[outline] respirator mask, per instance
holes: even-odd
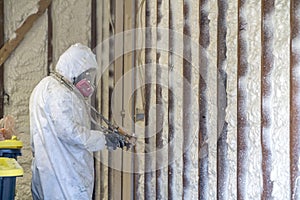
[[[75,85],[75,86],[84,97],[90,97],[93,93],[95,89],[94,82],[96,74],[96,69],[90,69],[82,73],[76,78],[75,79],[73,84]]]

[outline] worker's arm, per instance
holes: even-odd
[[[54,124],[55,132],[57,133],[57,137],[64,142],[72,145],[76,145],[82,148],[84,148],[90,151],[97,151],[105,148],[105,143],[106,143],[104,134],[102,132],[94,130],[90,130],[89,127],[83,126],[81,120],[87,120],[82,118],[82,112],[86,112],[84,107],[81,107],[82,105],[77,104],[71,91],[66,92],[60,92],[60,94],[56,94],[56,98],[49,98],[47,104],[48,113],[50,113],[51,120]]]

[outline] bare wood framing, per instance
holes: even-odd
[[[191,64],[192,60],[191,39],[191,31],[190,16],[192,15],[190,5],[191,5],[189,0],[183,0],[183,14],[184,18],[183,31],[184,36],[183,41],[183,53],[184,57],[183,62],[183,75],[184,79],[183,84],[183,106],[182,110],[183,116],[183,122],[182,120],[183,126],[183,173],[182,177],[183,183],[183,191],[182,198],[185,200],[190,196],[191,190],[191,181],[190,183],[191,178],[190,176],[191,172],[191,168],[190,164],[192,161],[190,146],[192,138],[192,131],[190,123],[192,119],[192,115],[191,108],[192,102],[191,98],[192,90],[190,86],[192,78],[192,68]]]
[[[300,153],[300,107],[298,97],[300,93],[300,83],[298,75],[300,68],[300,53],[292,47],[299,44],[295,44],[295,38],[300,38],[300,19],[298,13],[300,9],[300,2],[297,0],[291,0],[291,11],[290,9],[291,17],[291,27],[290,50],[290,61],[291,59],[290,73],[291,77],[290,78],[290,128],[290,165],[291,195],[291,199],[299,199],[299,189],[297,179],[300,175],[300,171],[298,163],[299,163]]]
[[[133,121],[133,112],[134,108],[133,101],[133,83],[134,85],[133,76],[133,53],[134,47],[133,42],[135,39],[133,34],[132,29],[134,25],[134,12],[135,0],[128,0],[124,2],[124,16],[123,14],[124,22],[124,46],[123,50],[124,58],[124,68],[122,80],[123,88],[123,109],[125,114],[122,125],[126,128],[124,129],[131,131],[133,128],[132,119]],[[123,167],[122,190],[122,199],[132,199],[133,195],[133,175],[131,172],[133,167],[132,156],[131,150],[127,151],[123,151],[123,161],[122,163]]]
[[[115,96],[111,100],[113,104],[114,113],[113,113],[113,120],[118,124],[122,126],[124,125],[123,111],[124,106],[123,102],[124,98],[122,77],[124,68],[124,60],[123,56],[124,48],[124,40],[123,36],[124,26],[124,1],[118,1],[116,0],[114,5],[115,7],[115,19],[114,52],[114,85],[113,92]],[[122,181],[123,177],[122,168],[123,155],[122,150],[118,149],[118,150],[112,152],[112,159],[113,165],[112,165],[115,169],[112,170],[113,174],[112,173],[113,179],[113,199],[122,199],[123,194],[122,187]]]
[[[209,188],[208,169],[209,162],[208,153],[208,116],[207,93],[207,74],[209,63],[207,52],[210,42],[209,24],[209,20],[208,16],[209,14],[207,9],[208,7],[208,0],[201,0],[199,5],[200,7],[199,11],[200,11],[199,15],[200,20],[199,21],[200,31],[199,40],[200,46],[199,53],[200,59],[199,70],[200,74],[199,79],[199,131],[198,156],[198,177],[199,175],[198,182],[198,199],[208,199],[208,186]]]
[[[102,74],[103,65],[102,58],[103,60],[102,47],[103,35],[104,35],[103,31],[104,25],[103,24],[104,18],[105,20],[103,9],[104,11],[103,1],[101,1],[93,0],[97,2],[91,4],[96,8],[92,8],[96,11],[95,16],[96,20],[91,23],[96,25],[94,25],[95,30],[96,28],[95,34],[93,30],[91,35],[96,34],[96,38],[97,38],[95,46],[94,46],[98,64],[99,70],[102,73],[98,73],[97,82],[96,81],[97,87],[97,93],[96,97],[97,105],[95,105],[97,109],[100,113],[104,114],[102,109],[103,107],[103,92],[104,94],[103,85],[103,81],[102,77],[103,73]],[[105,152],[101,151],[96,153],[96,160],[97,162],[95,166],[96,170],[95,174],[97,179],[95,186],[95,194],[94,199],[103,199],[104,197],[105,180],[106,176],[105,171],[106,166],[104,163],[104,157],[103,155],[104,153]],[[92,41],[92,45],[93,47],[93,43]]]
[[[140,196],[139,191],[140,184],[139,181],[143,175],[139,170],[142,165],[140,161],[140,157],[138,153],[139,151],[139,145],[135,145],[134,148],[134,170],[135,170],[133,186],[133,199],[139,199]],[[144,1],[136,0],[135,1],[135,26],[133,26],[137,29],[142,28],[142,24],[140,20],[144,17],[141,17],[144,12]],[[136,112],[136,110],[138,106],[138,93],[139,89],[134,92],[134,128],[133,126],[134,131],[136,130],[136,126],[138,126],[137,121],[137,117],[138,112]],[[141,50],[139,50],[135,49],[134,54],[134,66],[136,67],[140,67],[142,59],[140,58],[141,54]],[[140,69],[136,68],[135,67],[134,74],[134,82],[135,86],[137,86],[139,82],[137,81],[141,78]],[[144,40],[138,40],[137,42],[137,38],[139,38],[139,31],[135,30],[135,34],[134,47],[141,46],[139,45],[144,45]],[[144,96],[143,92],[141,92],[141,96]]]
[[[92,0],[91,3],[91,45],[90,45],[92,50],[96,47],[97,41],[97,2],[96,0]],[[94,184],[93,199],[95,199],[99,198],[100,194],[100,187],[99,189],[100,180],[98,174],[101,170],[100,166],[101,166],[98,158],[100,157],[100,153],[95,151],[94,156],[94,165],[95,177]],[[98,109],[98,103],[97,98],[99,90],[96,90],[91,99],[91,102],[94,107],[94,108]],[[93,114],[92,112],[92,116],[95,116],[94,112]],[[92,128],[93,127],[96,125],[92,124]]]
[[[97,21],[98,23],[97,18],[97,11],[98,13],[97,4],[97,0],[92,0],[91,3],[91,49],[95,51],[95,47],[97,46],[98,37],[97,36]]]
[[[162,177],[162,169],[161,162],[162,164],[161,158],[162,160],[161,150],[163,147],[163,141],[162,137],[163,131],[164,111],[162,105],[162,83],[161,85],[162,79],[162,69],[160,65],[161,50],[157,49],[156,50],[156,106],[157,104],[156,113],[156,197],[157,199],[161,199],[163,194],[162,194],[164,183],[161,181]],[[161,22],[163,14],[161,13],[163,12],[161,7],[162,5],[162,0],[157,0],[157,29],[156,33],[157,35],[157,39],[156,43],[162,42],[161,41],[161,31],[159,30],[159,26]]]
[[[218,135],[217,150],[217,199],[227,199],[228,187],[228,181],[229,175],[228,170],[227,148],[228,150],[227,137],[227,124],[225,120],[225,110],[227,105],[226,88],[227,75],[225,71],[226,53],[227,53],[226,46],[227,25],[226,21],[226,17],[228,6],[227,0],[222,1],[218,1],[218,17],[217,46],[218,50],[217,59],[217,107],[218,111],[217,124]]]
[[[175,113],[175,107],[174,103],[175,99],[173,84],[174,80],[174,74],[172,68],[169,72],[169,81],[168,102],[168,125],[169,123],[168,132],[168,144],[175,141],[173,141],[175,137],[175,121],[174,117]],[[175,173],[176,167],[173,161],[174,161],[175,155],[175,145],[169,145],[168,152],[168,163],[170,163],[168,166],[168,198],[169,200],[176,199],[176,197],[174,193],[176,185]],[[174,25],[175,18],[175,14],[172,8],[173,1],[169,0],[169,49],[174,49],[175,45],[174,30],[175,30]],[[174,54],[171,50],[169,53],[169,64],[170,68],[175,65],[174,60]]]
[[[245,8],[246,0],[239,0],[238,3],[238,70],[237,93],[237,139],[237,185],[237,198],[242,200],[247,198],[245,193],[247,185],[247,178],[248,156],[248,137],[250,130],[249,123],[247,119],[247,96],[246,91],[247,87],[245,82],[247,74],[249,70],[247,57],[248,57],[247,43],[247,39],[245,33],[248,31],[247,26],[247,21],[245,17],[242,13]]]
[[[52,8],[51,4],[52,6],[51,2],[48,8],[48,38],[47,37],[48,41],[48,53],[47,58],[48,56],[47,63],[47,74],[49,75],[52,70],[51,68],[53,60],[53,46],[52,42],[53,36],[53,31],[52,14]]]
[[[34,23],[39,17],[43,15],[43,14],[50,4],[51,4],[52,0],[40,0],[38,4],[39,4],[39,7],[37,12],[33,14],[31,14],[15,32],[15,34],[16,36],[5,43],[0,50],[0,66],[4,63],[17,46],[18,46],[25,36],[28,31],[30,30]]]
[[[109,22],[109,61],[108,80],[109,84],[108,97],[108,112],[109,120],[113,122],[112,105],[112,95],[114,88],[115,76],[114,78],[115,62],[115,12],[116,7],[115,9],[116,0],[109,0],[109,5],[110,15],[108,20]],[[108,199],[113,199],[114,197],[114,168],[112,168],[113,162],[113,153],[110,151],[108,151]],[[120,194],[122,190],[117,190]],[[116,188],[120,189],[120,187]]]
[[[149,151],[150,151],[149,147],[151,143],[150,132],[151,131],[149,127],[150,121],[150,115],[151,95],[152,97],[151,88],[151,81],[152,65],[151,67],[152,61],[152,56],[151,51],[152,53],[151,46],[152,42],[151,19],[151,9],[150,5],[151,5],[150,1],[146,1],[145,8],[146,11],[145,16],[145,27],[146,25],[145,42],[146,47],[145,52],[145,84],[146,82],[145,89],[145,95],[144,93],[145,99],[145,152],[144,150],[145,156],[145,161],[144,188],[144,199],[152,199],[150,198],[154,196],[153,195],[151,191],[151,184],[152,174],[151,170],[152,158]]]
[[[109,39],[110,35],[110,0],[102,0],[102,16],[100,15],[102,22],[102,45],[100,45],[101,49],[101,53],[99,57],[101,61],[101,105],[100,110],[105,117],[110,118],[109,109],[109,82],[110,52],[110,48],[111,48]],[[101,165],[100,174],[101,187],[100,190],[100,199],[111,199],[110,193],[111,188],[110,179],[110,169],[107,165],[103,164]],[[101,162],[109,164],[108,151],[102,151],[100,156]],[[109,42],[106,41],[109,40]]]
[[[272,158],[270,142],[271,136],[271,131],[269,130],[273,123],[271,118],[272,110],[271,106],[268,103],[271,97],[272,89],[272,85],[271,76],[274,66],[274,58],[272,45],[274,38],[274,32],[269,20],[270,20],[274,11],[275,7],[275,0],[262,0],[262,18],[261,22],[262,34],[262,53],[261,58],[262,62],[261,64],[262,68],[261,73],[261,113],[262,111],[261,120],[261,133],[262,155],[262,162],[263,182],[263,186],[262,199],[272,199],[273,183],[271,179],[272,163]]]

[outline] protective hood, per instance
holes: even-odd
[[[93,68],[97,69],[98,64],[97,63],[95,54],[92,52],[90,48],[79,43],[77,43],[68,48],[60,57],[56,66],[55,70],[64,77],[71,82],[73,82],[75,78],[85,71]]]

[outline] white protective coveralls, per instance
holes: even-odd
[[[54,200],[70,199],[71,200],[79,200],[92,199],[93,186],[94,182],[94,165],[92,152],[105,148],[105,137],[102,132],[90,129],[91,119],[83,99],[51,75],[41,80],[32,93],[30,100],[30,121],[31,145],[34,157],[32,164],[32,191],[33,199]],[[74,44],[66,52],[61,55],[56,66],[56,71],[71,82],[76,77],[86,70],[97,67],[95,56],[89,48],[79,44]]]

